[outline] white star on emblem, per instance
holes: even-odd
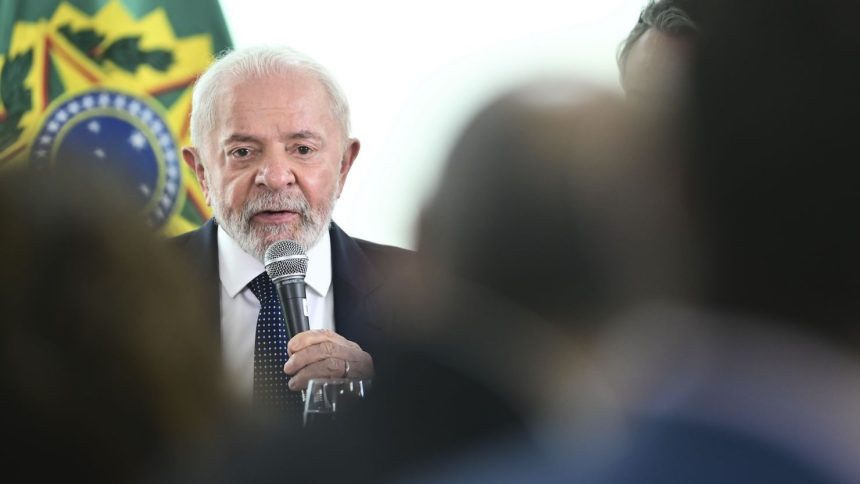
[[[132,147],[139,151],[145,147],[147,143],[145,136],[139,131],[135,130],[131,135],[128,140]]]
[[[67,108],[73,115],[78,113],[79,112],[81,107],[79,103],[77,101],[73,101],[68,104]]]
[[[140,192],[145,196],[147,196],[148,197],[151,193],[151,191],[147,185],[143,184],[142,183],[139,187]]]
[[[98,121],[94,120],[92,121],[91,121],[87,124],[87,128],[90,132],[95,133],[99,133],[100,131],[100,124]]]
[[[110,104],[110,98],[108,94],[104,93],[103,93],[99,95],[98,100],[98,105],[102,107],[105,107]]]
[[[90,109],[94,106],[95,102],[95,101],[93,97],[94,96],[88,95],[83,98],[82,103],[83,106],[86,110]]]
[[[68,115],[65,110],[60,109],[62,110],[57,111],[55,117],[59,122],[63,123],[68,120]]]
[[[104,159],[106,155],[103,149],[101,148],[96,148],[93,153],[97,158]]]

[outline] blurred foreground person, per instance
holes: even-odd
[[[6,447],[1,459],[4,479],[10,482],[134,482],[151,479],[191,454],[191,450],[210,438],[224,403],[219,376],[212,369],[217,368],[218,354],[206,331],[195,286],[189,283],[183,263],[154,239],[143,218],[134,217],[118,195],[89,174],[84,178],[67,172],[50,175],[6,172],[0,179],[0,217],[5,225],[0,247],[3,269],[0,275],[0,414]]]
[[[688,124],[692,132],[690,158],[680,171],[701,258],[701,293],[685,307],[650,307],[631,312],[605,341],[604,366],[625,396],[629,427],[617,436],[619,442],[599,482],[715,483],[720,482],[843,483],[860,482],[860,345],[858,298],[860,266],[860,231],[855,220],[860,194],[856,187],[857,115],[860,110],[860,74],[845,63],[860,56],[860,36],[853,21],[860,13],[857,3],[828,0],[814,5],[799,1],[701,0],[702,47],[695,57]]]
[[[426,290],[418,292],[420,299],[430,294],[430,303],[468,306],[470,301],[451,289],[451,284],[477,287],[491,298],[523,309],[571,341],[584,341],[617,305],[646,298],[675,298],[687,290],[676,283],[690,267],[676,262],[683,259],[684,239],[676,188],[665,176],[671,155],[662,149],[662,132],[642,128],[644,119],[610,94],[571,79],[530,83],[500,98],[476,116],[453,149],[436,195],[425,210],[419,238]],[[496,370],[499,381],[517,387],[554,374],[546,374],[542,350],[525,342],[539,330],[517,321],[505,332],[493,318],[450,325],[445,317],[428,320],[430,334],[438,330],[439,343],[464,330],[491,336],[495,341],[474,356]],[[492,346],[504,342],[517,354],[498,353]],[[533,398],[532,388],[519,397]],[[564,371],[564,365],[552,365],[553,371]]]
[[[702,39],[694,58],[687,125],[667,131],[693,133],[678,145],[688,150],[686,159],[669,170],[640,157],[624,190],[614,190],[621,205],[660,176],[680,193],[678,210],[689,215],[665,219],[668,225],[646,224],[646,233],[663,234],[677,253],[651,259],[651,264],[627,264],[624,257],[610,257],[617,267],[638,268],[615,281],[652,281],[632,288],[630,297],[613,298],[591,337],[584,361],[598,386],[577,385],[566,406],[580,421],[561,433],[548,453],[516,442],[486,446],[416,480],[441,482],[738,483],[860,483],[860,339],[857,304],[860,234],[854,216],[860,197],[855,185],[856,113],[860,111],[859,78],[844,62],[860,55],[860,36],[851,21],[860,13],[856,5],[831,1],[810,10],[804,2],[781,2],[778,9],[766,1],[714,0],[701,2]],[[618,237],[604,239],[603,254],[619,254],[646,246],[634,237],[636,224],[597,210],[593,219],[614,227],[620,221]],[[509,233],[536,233],[527,252],[529,261],[563,235],[549,231],[534,232],[513,201],[499,216],[509,215]],[[507,288],[518,275],[530,282],[550,279],[530,275],[527,263],[507,271],[487,263],[484,269]],[[626,208],[628,214],[659,207],[651,190]],[[517,182],[499,186],[499,198],[522,201],[516,194],[526,176],[519,174]],[[473,265],[493,259],[491,247],[463,258]],[[581,176],[574,198],[602,186]],[[537,283],[531,293],[544,299],[554,285]],[[590,271],[564,271],[566,257],[559,258],[558,271],[584,277]],[[545,142],[526,152],[531,162],[542,152]],[[486,150],[502,159],[511,149],[501,141],[499,151]],[[671,273],[660,270],[663,264],[689,268]],[[490,117],[502,125],[512,117],[503,114]],[[660,294],[653,289],[680,287],[687,289]],[[572,255],[582,253],[582,245],[570,245]],[[559,178],[546,178],[544,187],[559,183]],[[576,217],[552,218],[576,225]],[[517,359],[533,347],[517,347]],[[591,228],[582,240],[601,233]],[[589,207],[614,206],[609,200]],[[522,285],[518,295],[531,294]]]
[[[688,297],[686,237],[676,180],[672,178],[672,155],[659,129],[619,99],[571,79],[532,83],[500,98],[475,117],[454,148],[438,189],[422,220],[419,253],[423,262],[422,286],[411,302],[423,315],[401,336],[425,354],[472,374],[512,403],[527,428],[526,434],[502,433],[400,476],[405,481],[531,482],[543,479],[569,479],[578,469],[567,467],[580,439],[599,433],[595,429],[616,424],[618,408],[590,362],[595,335],[618,309],[647,300],[680,300]],[[450,395],[458,405],[469,405],[456,395]]]

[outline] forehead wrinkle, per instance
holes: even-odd
[[[222,112],[227,113],[231,112],[237,102],[237,90],[242,89],[243,85],[249,82],[263,81],[273,78],[292,78],[307,82],[314,94],[301,97],[306,101],[311,98],[315,101],[323,102],[325,107],[322,111],[325,118],[324,123],[333,122],[336,132],[331,133],[331,137],[336,138],[340,137],[347,138],[339,119],[333,109],[333,102],[330,94],[316,77],[303,72],[290,71],[282,73],[277,72],[267,73],[267,75],[225,79],[215,90],[219,99],[214,104],[212,113],[217,120]],[[322,144],[327,144],[328,133],[308,127],[277,133],[277,139],[282,142],[300,140],[312,140]],[[239,141],[263,143],[263,137],[256,137],[250,134],[241,132],[229,135],[221,140],[222,144]],[[257,107],[258,111],[281,111],[281,107],[269,105]],[[303,104],[294,108],[290,115],[302,115],[306,108]]]
[[[258,137],[248,134],[239,132],[237,133],[233,133],[226,137],[222,140],[221,144],[227,144],[233,142],[252,142],[259,143],[260,141]]]
[[[298,131],[287,133],[281,135],[281,139],[286,140],[313,140],[321,142],[324,140],[324,137],[319,133],[315,131],[307,129],[303,129]]]

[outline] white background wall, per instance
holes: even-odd
[[[307,53],[328,67],[342,84],[350,100],[353,113],[353,135],[362,140],[362,148],[333,217],[350,235],[385,243],[414,248],[414,225],[422,206],[438,182],[447,155],[457,135],[473,114],[492,98],[516,84],[540,76],[573,75],[617,90],[616,48],[635,22],[645,0],[533,0],[515,3],[484,0],[436,0],[429,2],[382,0],[318,0],[299,2],[263,0],[220,0],[236,47],[259,44],[285,44]]]

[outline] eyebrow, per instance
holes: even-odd
[[[259,141],[257,137],[251,135],[240,133],[233,133],[228,137],[222,140],[222,144],[228,144],[232,142],[257,142]]]
[[[301,130],[282,137],[281,139],[292,140],[300,139],[298,140],[307,139],[321,141],[323,140],[322,136],[315,132],[310,130]],[[227,144],[233,142],[259,142],[260,140],[255,136],[249,134],[239,133],[233,133],[222,141],[222,144]]]

